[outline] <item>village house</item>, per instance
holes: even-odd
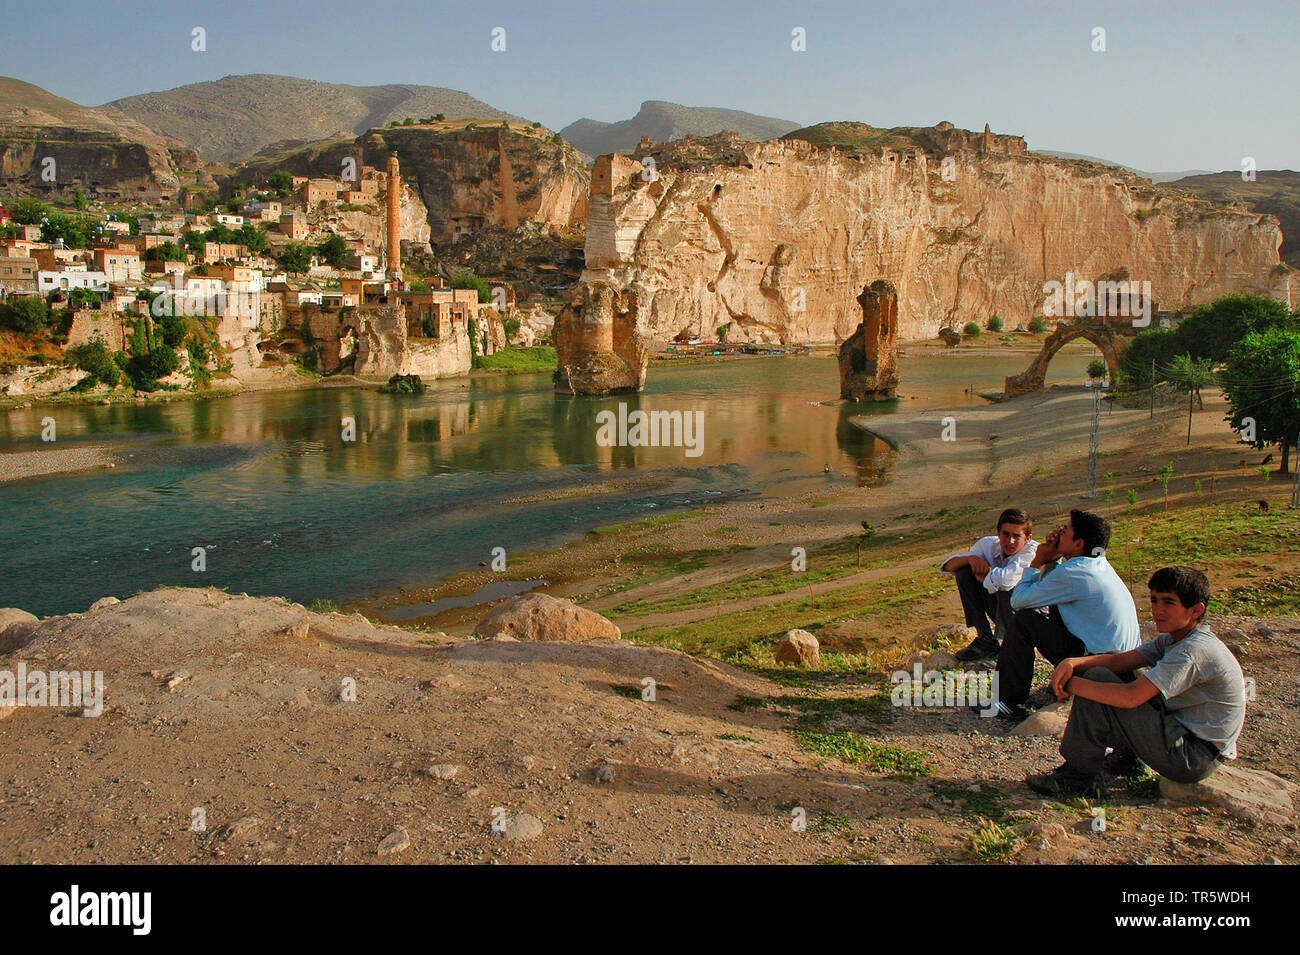
[[[278,222],[283,210],[282,203],[275,201],[258,201],[245,204],[241,209],[248,219],[254,219],[264,222]]]
[[[241,259],[247,255],[247,248],[241,244],[227,243],[205,242],[202,260],[203,264],[215,264],[227,259]]]
[[[39,267],[37,260],[31,257],[23,257],[1,256],[0,261],[0,300],[10,294],[35,294],[37,290],[37,274]]]
[[[217,224],[224,225],[230,228],[237,228],[245,224],[243,216],[225,213],[216,213],[215,218]]]
[[[334,203],[337,199],[340,184],[336,181],[329,179],[311,179],[304,184],[302,192],[303,200],[308,210],[323,202]]]
[[[117,282],[121,283],[138,281],[142,278],[141,259],[139,253],[115,247],[106,249],[98,248],[93,251],[93,264],[96,270],[102,271],[110,282]]]
[[[129,223],[113,219],[108,219],[101,223],[104,232],[125,236],[130,234],[130,227]]]
[[[279,220],[280,230],[293,241],[299,241],[304,239],[308,236],[310,228],[305,215],[298,212],[289,211],[281,214]]]
[[[105,293],[109,291],[107,275],[100,271],[88,271],[83,268],[77,269],[66,269],[62,271],[52,271],[40,270],[37,274],[37,289],[40,294],[45,295],[58,291],[69,291],[80,288]]]
[[[75,268],[79,265],[81,270],[86,270],[86,259],[83,251],[64,248],[41,248],[33,250],[32,257],[36,259],[40,269],[48,271],[60,271],[70,268]]]

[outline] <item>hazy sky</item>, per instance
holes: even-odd
[[[1084,152],[1148,170],[1239,169],[1244,156],[1254,156],[1259,169],[1300,168],[1300,0],[1072,2],[775,2],[714,0],[473,2],[291,2],[287,0],[146,3],[127,0],[41,4],[0,0],[7,29],[0,37],[0,70],[85,105],[240,73],[274,73],[352,84],[418,83],[464,90],[494,106],[558,129],[581,117],[612,121],[629,118],[645,99],[734,108],[808,124],[845,118],[879,126],[930,125],[945,119],[966,128],[1025,135],[1031,148]],[[205,28],[207,52],[191,50],[192,28]],[[791,50],[792,29],[806,30],[806,53]],[[1094,27],[1105,28],[1106,52],[1092,52]],[[494,27],[505,28],[506,51],[491,51]]]

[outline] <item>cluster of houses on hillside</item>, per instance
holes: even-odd
[[[386,217],[396,222],[397,194],[389,188],[390,172],[361,165],[353,179],[293,177],[291,195],[281,202],[253,189],[246,192],[237,212],[170,212],[139,216],[135,229],[112,216],[101,217],[97,236],[89,248],[64,248],[62,240],[42,241],[42,226],[15,224],[10,211],[0,207],[0,224],[11,237],[0,239],[0,302],[12,296],[41,295],[53,304],[74,302],[79,310],[101,313],[92,324],[99,326],[111,315],[122,320],[156,309],[141,292],[160,292],[185,313],[218,316],[223,339],[255,326],[271,331],[293,321],[295,311],[307,304],[326,309],[413,298],[435,308],[447,322],[465,322],[478,312],[476,292],[444,288],[439,280],[412,289],[400,276],[400,239],[390,226],[387,246],[378,241]],[[335,268],[313,257],[305,274],[292,276],[277,264],[277,253],[290,243],[316,242],[337,234],[347,250],[345,268]],[[267,249],[258,253],[237,242],[196,241],[194,232],[205,237],[216,227],[224,238],[249,225],[265,232]],[[369,213],[377,217],[364,234],[343,225],[339,211]],[[396,190],[401,188],[395,161],[390,167]],[[150,253],[165,246],[168,254]]]

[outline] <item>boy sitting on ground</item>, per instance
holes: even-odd
[[[1023,578],[1009,598],[1013,614],[997,658],[998,700],[994,715],[1003,720],[1019,722],[1029,715],[1024,706],[1030,691],[1037,651],[1055,666],[1067,658],[1088,654],[1117,653],[1136,648],[1141,640],[1136,607],[1128,588],[1104,556],[1112,534],[1109,523],[1098,514],[1072,509],[1069,522],[1056,529],[1039,546]]]
[[[1136,772],[1143,761],[1159,774],[1180,783],[1197,782],[1212,774],[1222,760],[1236,759],[1236,742],[1245,721],[1244,677],[1236,658],[1203,622],[1210,595],[1209,582],[1202,573],[1184,565],[1158,569],[1149,581],[1152,616],[1162,633],[1132,651],[1064,659],[1050,678],[1058,699],[1075,698],[1060,750],[1065,762],[1050,773],[1027,776],[1027,785],[1040,792],[1054,796],[1099,795],[1102,769],[1115,776]],[[1132,670],[1150,665],[1146,674],[1133,679]]]
[[[948,557],[940,566],[941,572],[955,575],[966,625],[976,630],[977,636],[968,646],[954,655],[958,661],[969,662],[996,655],[1011,617],[1010,595],[1034,557],[1038,544],[1032,540],[1032,521],[1023,509],[1009,508],[1000,513],[996,526],[997,534],[979,538],[968,551]]]

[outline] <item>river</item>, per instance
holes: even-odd
[[[118,447],[138,457],[117,467],[0,484],[0,603],[43,615],[84,610],[95,599],[168,585],[224,587],[234,592],[345,602],[408,586],[425,586],[489,560],[495,547],[515,552],[559,545],[597,527],[711,502],[843,487],[880,479],[892,455],[882,443],[847,423],[850,415],[985,403],[966,392],[999,388],[1004,376],[1027,367],[1031,354],[918,349],[901,357],[901,397],[894,402],[818,404],[838,397],[836,360],[827,355],[752,358],[651,369],[644,394],[600,399],[555,396],[547,374],[438,381],[422,396],[391,396],[358,387],[246,393],[229,398],[142,405],[37,406],[0,416],[0,451],[40,450],[41,419],[55,418],[59,448],[88,443]],[[679,447],[603,447],[597,443],[599,411],[701,411],[698,457]],[[1093,348],[1066,348],[1052,364],[1052,381],[1080,383]],[[345,418],[354,421],[354,440],[345,440]],[[194,569],[200,547],[205,570]]]

